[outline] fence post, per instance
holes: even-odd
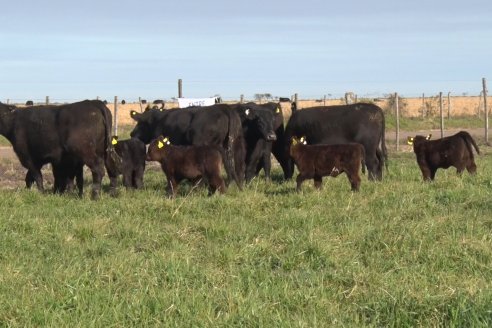
[[[292,105],[291,106],[291,110],[293,114],[296,110],[297,112],[298,106],[298,95],[296,92],[294,95],[294,101]]]
[[[178,98],[182,98],[182,79],[178,79]]]
[[[425,117],[425,95],[423,92],[422,97],[422,119],[426,118]]]
[[[396,93],[394,94],[395,98],[395,102],[396,118],[396,150],[398,153],[399,149],[399,138],[400,134],[399,127],[400,123],[399,120],[399,108],[398,93]]]
[[[242,93],[240,96],[240,103],[244,103],[244,96]]]
[[[451,107],[451,102],[450,93],[449,91],[447,96],[448,100],[448,110],[447,117],[448,121],[450,119]]]
[[[114,98],[114,136],[118,136],[118,98],[116,95]]]
[[[326,106],[326,95],[324,95],[323,106]]]
[[[140,112],[143,112],[142,104],[141,99],[141,97],[138,98],[139,102]]]
[[[10,99],[7,99],[6,102],[7,105],[9,105]]]
[[[488,133],[489,125],[488,116],[487,97],[487,86],[486,79],[484,78],[482,78],[483,91],[484,103],[485,131],[485,142],[488,146],[489,142],[489,137]]]
[[[49,105],[49,96],[46,96],[45,100],[45,104],[48,105]]]
[[[443,109],[443,105],[442,92],[439,93],[440,112],[440,122],[441,138],[445,137],[444,136],[444,122]]]

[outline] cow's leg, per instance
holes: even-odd
[[[358,169],[356,174],[353,174],[355,173],[349,174],[347,172],[347,176],[351,185],[351,190],[354,192],[358,192],[360,187],[361,179],[359,175],[358,174]]]
[[[81,199],[83,196],[83,183],[84,185],[83,176],[83,164],[81,164],[77,169],[75,178],[78,191],[78,195]]]
[[[105,172],[104,168],[104,161],[99,158],[95,158],[91,161],[85,164],[89,167],[90,171],[91,170],[93,182],[91,197],[91,199],[96,200],[100,197],[101,188],[102,180],[104,176]]]
[[[141,189],[143,186],[143,180],[144,172],[144,168],[140,167],[133,171],[133,184],[132,184],[135,189]]]
[[[320,176],[315,176],[314,179],[314,185],[316,189],[321,190],[322,188],[322,177]]]
[[[33,166],[29,168],[28,167],[28,172],[26,175],[26,187],[28,183],[28,181],[31,181],[30,185],[32,185],[32,181],[36,182],[37,189],[42,192],[44,192],[43,179],[40,168],[38,168]],[[28,179],[27,175],[31,175]]]
[[[27,190],[28,189],[30,189],[35,182],[34,176],[33,175],[29,169],[26,174],[25,181]]]
[[[133,187],[133,178],[134,172],[128,168],[124,168],[123,171],[123,184],[126,189]]]
[[[297,186],[296,189],[299,193],[301,190],[301,186],[304,180],[308,179],[307,178],[304,174],[300,173],[299,173],[296,179]]]
[[[438,168],[431,168],[430,171],[430,179],[433,181],[435,177],[437,169]]]
[[[376,180],[382,180],[382,174],[381,165],[380,161],[379,161],[375,151],[369,152],[368,152],[366,147],[366,158],[365,160],[368,171],[368,176],[369,180],[373,181]]]
[[[215,174],[211,175],[207,178],[209,186],[209,196],[213,195],[217,190],[222,194],[224,193],[226,188],[225,185],[224,181],[220,176],[219,174]]]
[[[265,175],[265,179],[268,181],[270,181],[271,169],[271,153],[272,143],[270,142],[268,142],[262,156],[263,164]]]
[[[66,165],[60,164],[52,164],[52,170],[54,178],[54,187],[53,192],[61,194],[65,192],[67,186],[67,182],[70,178],[70,176],[68,172],[71,168],[67,166],[68,167],[63,167]]]
[[[475,174],[477,169],[477,167],[473,159],[470,159],[468,162],[467,166],[466,167],[467,171],[471,174]]]
[[[168,197],[174,198],[176,196],[178,183],[173,177],[168,176],[167,179],[167,186],[166,190]]]

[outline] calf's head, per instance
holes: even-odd
[[[153,140],[149,145],[147,152],[146,161],[161,161],[164,157],[166,149],[170,144],[169,138],[163,136],[159,136],[159,137]]]
[[[432,134],[430,134],[427,136],[418,135],[414,137],[408,137],[407,140],[407,144],[415,146],[420,144],[431,139]]]

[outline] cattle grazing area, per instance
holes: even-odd
[[[359,193],[352,193],[346,178],[324,179],[322,190],[316,190],[312,183],[305,183],[301,192],[295,193],[295,180],[284,181],[281,167],[273,165],[270,183],[259,176],[241,190],[232,182],[226,194],[209,197],[206,186],[194,188],[192,184],[182,183],[175,199],[165,198],[165,180],[159,165],[148,162],[144,179],[144,187],[137,191],[119,186],[119,197],[114,198],[102,191],[99,201],[89,201],[90,188],[86,188],[82,201],[74,192],[57,195],[25,189],[22,170],[17,159],[0,159],[1,175],[20,173],[16,180],[18,185],[0,189],[0,326],[161,326],[240,327],[405,326],[483,327],[492,325],[492,156],[489,149],[480,144],[482,154],[475,156],[477,174],[457,176],[455,170],[441,170],[433,183],[424,183],[413,152],[389,153],[389,170],[382,181],[372,182],[363,174]],[[103,178],[103,191],[110,187],[107,175]],[[85,174],[86,185],[91,186],[91,174]],[[46,178],[46,189],[52,187]]]

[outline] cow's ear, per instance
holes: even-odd
[[[413,145],[414,138],[412,137],[408,137],[407,139],[407,143],[410,145]]]
[[[112,145],[116,145],[118,142],[118,136],[112,136],[112,140],[111,141]]]
[[[432,134],[429,134],[426,138],[426,140],[430,140],[432,136]]]
[[[136,121],[138,121],[140,117],[140,114],[133,110],[129,112],[131,113],[130,114],[131,118],[132,118]]]

